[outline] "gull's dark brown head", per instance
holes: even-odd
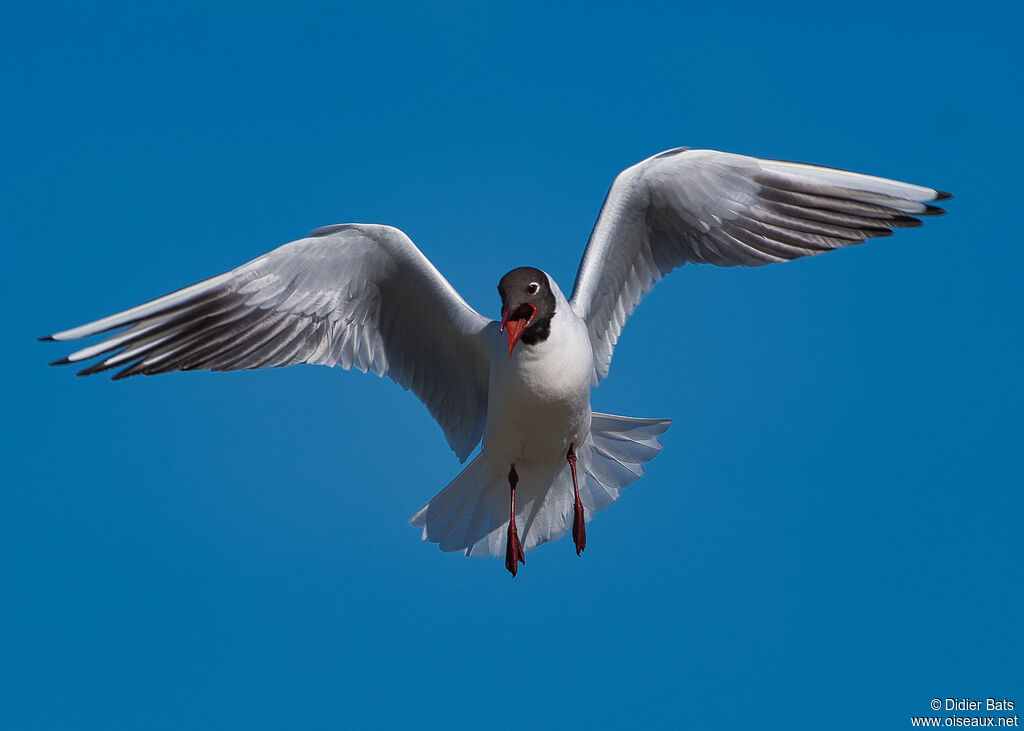
[[[555,313],[556,300],[546,273],[531,267],[520,267],[509,272],[503,276],[498,285],[498,291],[502,301],[501,323],[500,330],[508,330],[509,352],[510,358],[516,343],[520,341],[529,346],[544,341],[550,333],[551,320]]]

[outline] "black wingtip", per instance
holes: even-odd
[[[936,195],[935,201],[939,201],[951,199],[954,196],[950,193],[945,191],[937,190]]]
[[[943,208],[935,206],[926,205],[926,210],[918,215],[935,216],[939,216],[944,215],[948,212]]]
[[[891,223],[894,227],[903,228],[914,228],[922,226],[923,222],[919,219],[912,216],[902,215],[894,217],[891,221]]]
[[[118,381],[143,373],[134,367],[138,364],[134,364],[117,372],[111,376],[111,381]]]
[[[70,358],[64,357],[53,361],[48,364],[51,366],[60,366],[67,365],[71,363]]]
[[[89,376],[103,371],[110,367],[105,365],[102,360],[89,366],[76,373],[77,376],[82,377]]]
[[[45,335],[43,336],[37,337],[37,341],[42,342],[55,342],[55,338],[51,335]]]

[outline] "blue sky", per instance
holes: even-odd
[[[1017,24],[980,5],[868,3],[850,7],[723,4],[432,5],[102,4],[11,9],[0,29],[3,239],[9,316],[4,347],[3,496],[0,529],[0,726],[13,729],[447,727],[903,728],[937,696],[1024,699],[1022,680],[1021,247],[1009,209],[1018,173],[1021,69]],[[187,373],[113,383],[44,365],[67,351],[34,337],[96,318],[232,267],[321,225],[352,220],[401,226],[478,311],[497,315],[496,279],[519,264],[544,267],[567,291],[604,193],[619,169],[678,144],[832,165],[951,190],[950,215],[898,236],[811,260],[747,271],[687,266],[657,288],[628,323],[609,376],[592,397],[597,410],[676,420],[646,476],[588,526],[588,551],[577,559],[568,539],[536,549],[513,581],[498,561],[450,555],[422,542],[406,520],[461,469],[424,407],[388,380],[317,367],[228,374]]]

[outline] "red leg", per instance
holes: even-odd
[[[586,532],[583,508],[579,494],[576,467],[577,459],[573,448],[571,445],[566,456],[569,463],[572,475],[574,494],[574,515],[572,529],[572,535],[578,557],[586,547]]]
[[[515,577],[517,573],[517,564],[521,562],[525,565],[525,555],[517,531],[515,519],[515,494],[518,477],[513,463],[510,469],[508,477],[510,486],[510,520],[507,535],[507,541],[505,565],[507,570]]]

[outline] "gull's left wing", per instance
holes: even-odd
[[[805,164],[753,158],[709,150],[680,148],[660,153],[620,173],[608,193],[581,261],[570,303],[576,313],[587,322],[594,355],[594,383],[607,375],[614,348],[624,323],[645,294],[668,273],[688,262],[751,266],[785,261],[863,242],[870,238],[892,235],[892,229],[919,226],[922,222],[913,216],[945,213],[928,202],[950,198],[949,194],[934,189],[851,172]]]
[[[345,224],[321,228],[233,270],[120,313],[42,339],[61,341],[73,340],[127,327],[52,364],[63,365],[104,357],[78,374],[83,376],[119,367],[114,378],[183,370],[241,370],[309,363],[372,371],[414,391],[441,426],[452,449],[464,462],[481,438],[486,414],[489,355],[481,334],[490,322],[471,308],[402,231],[385,225]]]

